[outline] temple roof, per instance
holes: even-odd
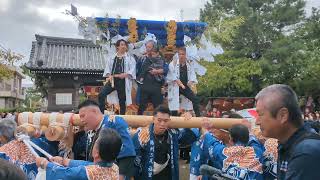
[[[30,70],[39,72],[48,73],[46,72],[56,73],[69,72],[83,74],[102,74],[103,70],[105,66],[105,61],[102,54],[102,50],[100,46],[96,45],[90,40],[67,38],[56,37],[36,35],[35,34],[36,40],[32,42],[32,47],[29,61],[27,64],[27,66]]]

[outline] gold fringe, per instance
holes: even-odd
[[[127,23],[128,27],[129,35],[129,41],[130,43],[134,43],[137,42],[138,38],[137,23],[135,18],[130,18]]]
[[[167,49],[172,51],[173,50],[174,50],[176,46],[175,47],[176,43],[176,37],[177,25],[175,21],[174,20],[170,20],[167,25]]]

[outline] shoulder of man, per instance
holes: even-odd
[[[320,135],[313,133],[310,134],[312,135],[309,135],[303,138],[303,139],[296,143],[296,146],[294,146],[292,151],[293,153],[293,155],[298,154],[306,154],[317,157],[319,156],[320,158]]]
[[[105,121],[102,123],[106,124],[111,125],[122,126],[126,126],[127,128],[128,124],[127,123],[122,117],[114,115],[105,115],[104,120]]]
[[[150,135],[149,126],[141,128],[137,131],[138,137],[138,139],[141,146],[142,146],[146,145],[149,141],[150,139]]]

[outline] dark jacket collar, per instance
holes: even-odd
[[[303,126],[301,127],[291,136],[289,138],[285,143],[281,144],[280,143],[278,148],[281,149],[287,149],[302,135],[307,131],[305,127]]]

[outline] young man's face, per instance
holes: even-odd
[[[79,113],[80,119],[84,126],[84,129],[85,131],[94,130],[97,128],[97,115],[96,110],[92,107],[88,106],[90,107],[84,107],[79,110]]]
[[[118,52],[123,53],[125,53],[127,50],[127,46],[125,42],[123,41],[121,41],[118,47]]]
[[[163,134],[168,128],[170,122],[170,118],[169,114],[165,113],[158,112],[153,118],[154,122],[154,132],[157,134]]]
[[[281,133],[283,126],[280,119],[279,119],[277,114],[276,118],[272,117],[272,116],[269,110],[267,109],[265,100],[262,99],[257,101],[256,110],[258,114],[258,116],[256,120],[256,125],[260,125],[260,128],[263,136],[266,137],[271,138],[275,138],[277,139]]]

